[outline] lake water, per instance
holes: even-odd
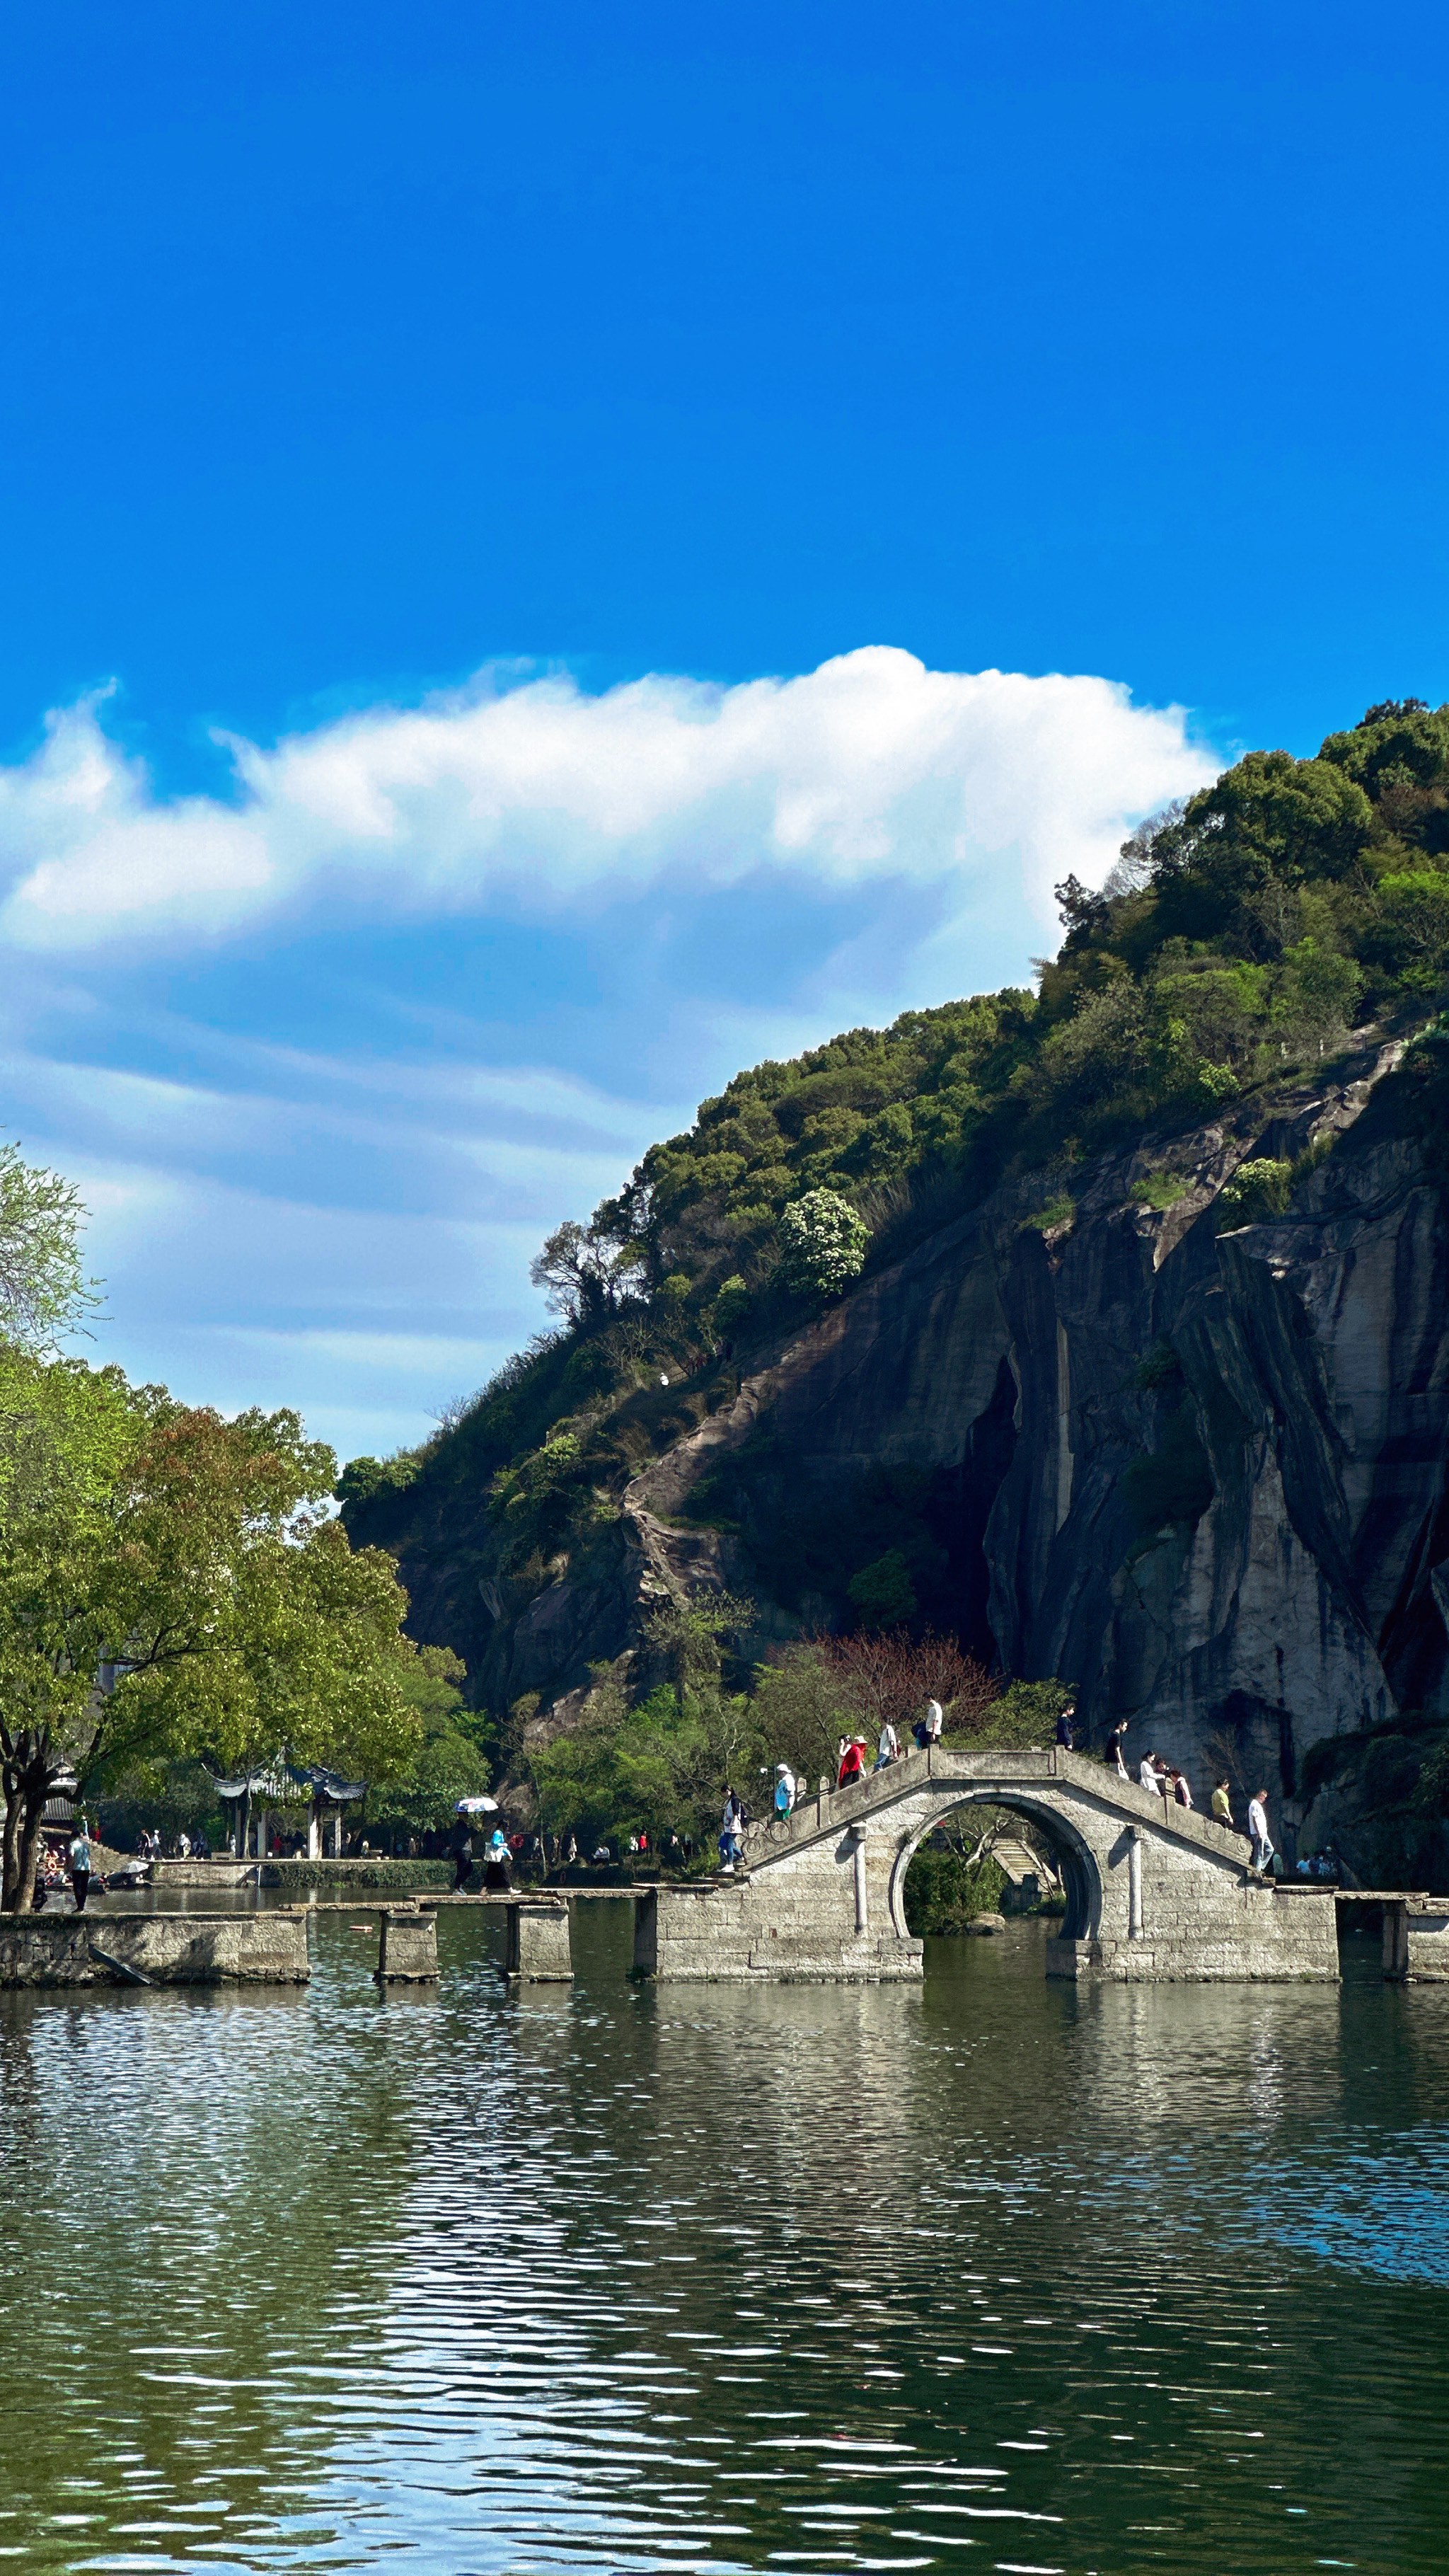
[[[1352,1968],[1343,1989],[1071,1989],[1042,1978],[1042,1925],[933,1947],[923,1990],[640,1988],[626,1981],[625,1908],[583,1906],[577,1987],[509,1996],[493,1925],[445,1912],[438,1989],[377,1995],[374,1918],[318,1917],[311,1989],[286,1995],[159,1991],[0,1998],[0,2551],[27,2569],[521,2571],[945,2569],[1250,2576],[1333,2566],[1392,2576],[1449,2567],[1449,1990],[1391,1990]]]

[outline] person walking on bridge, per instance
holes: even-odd
[[[1236,1830],[1231,1811],[1230,1782],[1228,1775],[1224,1775],[1215,1784],[1210,1803],[1212,1818],[1218,1823],[1230,1830]]]
[[[1261,1787],[1249,1803],[1247,1821],[1252,1847],[1251,1867],[1260,1878],[1268,1872],[1275,1855],[1270,1835],[1266,1810],[1267,1790]]]
[[[841,1747],[837,1785],[839,1789],[861,1778],[864,1774],[865,1738],[854,1736],[844,1741]]]
[[[797,1781],[789,1765],[785,1761],[776,1765],[776,1779],[774,1791],[774,1807],[777,1820],[782,1822],[788,1820],[793,1811],[798,1789]]]
[[[1155,1796],[1162,1794],[1166,1773],[1155,1751],[1150,1751],[1144,1755],[1139,1767],[1138,1777],[1141,1786]]]
[[[1069,1701],[1061,1710],[1056,1721],[1056,1742],[1058,1746],[1069,1751],[1074,1749],[1074,1734],[1075,1704]]]
[[[886,1718],[880,1727],[877,1756],[874,1767],[876,1771],[881,1771],[896,1761],[899,1755],[899,1743],[896,1731],[892,1723]]]
[[[1129,1778],[1124,1755],[1124,1740],[1130,1722],[1125,1718],[1116,1722],[1109,1732],[1104,1751],[1103,1758],[1106,1765],[1115,1770],[1116,1776],[1124,1780]]]

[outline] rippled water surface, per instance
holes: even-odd
[[[1449,2371],[1449,1990],[1391,1990],[1352,1972],[1343,1989],[1079,1991],[1043,1980],[1037,1925],[990,1941],[935,1944],[923,1991],[642,1989],[627,1982],[624,1908],[584,1906],[577,1988],[508,1996],[492,1926],[445,1913],[439,1988],[378,1998],[374,1947],[345,1914],[318,1918],[309,1991],[0,1995],[0,2553],[35,2569],[733,2570],[1265,2571],[1349,2566],[1381,2576],[1449,2568],[1444,2485]]]

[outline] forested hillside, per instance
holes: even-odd
[[[1324,1151],[1245,1150],[1292,1094],[1305,1098],[1340,1062],[1429,1028],[1449,994],[1449,712],[1411,700],[1377,706],[1308,760],[1251,752],[1201,795],[1143,825],[1100,894],[1069,880],[1057,890],[1066,937],[1038,984],[905,1014],[887,1031],[853,1030],[793,1061],[759,1064],[702,1105],[692,1130],[651,1148],[620,1195],[551,1236],[535,1269],[560,1319],[424,1446],[385,1461],[354,1460],[339,1487],[350,1529],[400,1552],[420,1632],[468,1657],[473,1695],[494,1709],[505,1758],[515,1758],[533,1708],[584,1681],[589,1645],[635,1646],[640,1688],[659,1684],[638,1627],[588,1610],[617,1580],[618,1532],[632,1478],[735,1406],[743,1377],[977,1208],[1013,1206],[1011,1225],[1058,1249],[1111,1158],[1138,1157],[1125,1195],[1147,1225],[1197,1189],[1209,1232],[1286,1209]],[[788,1473],[777,1423],[694,1479],[669,1519],[713,1536],[700,1581],[746,1596],[732,1633],[756,1659],[771,1635],[931,1625],[1017,1670],[975,1564],[996,1466],[979,1468],[980,1506],[886,1443],[877,1465],[766,1514],[746,1487]],[[1213,1493],[1209,1460],[1170,1351],[1159,1364],[1177,1410],[1165,1453],[1145,1428],[1141,1490]],[[1438,1041],[1430,1032],[1405,1075],[1426,1134],[1424,1079],[1438,1085]],[[1012,1429],[995,1396],[969,1431],[981,1461]],[[1209,1185],[1201,1139],[1238,1138]],[[692,1579],[656,1569],[663,1593]]]

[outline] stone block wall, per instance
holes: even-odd
[[[310,1976],[305,1908],[275,1908],[261,1913],[213,1916],[191,1914],[0,1916],[0,1987],[65,1987],[129,1984],[125,1969],[156,1984],[304,1984]]]

